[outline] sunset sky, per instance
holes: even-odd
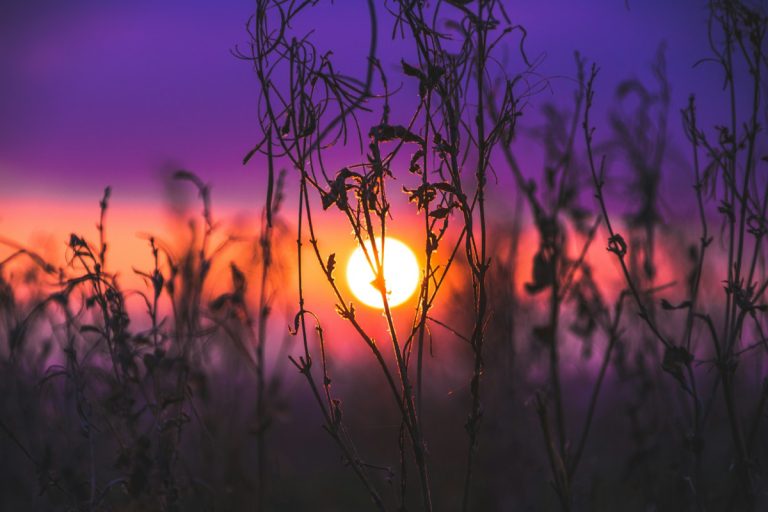
[[[95,198],[106,184],[111,184],[120,200],[136,193],[147,198],[158,194],[157,176],[165,167],[185,165],[214,183],[219,195],[248,203],[259,197],[260,182],[256,168],[242,168],[241,159],[257,136],[254,119],[257,86],[248,63],[234,58],[229,51],[247,42],[245,25],[254,3],[244,0],[217,2],[172,0],[168,2],[74,0],[65,4],[49,0],[29,2],[4,2],[0,10],[0,172],[0,197],[34,199]],[[643,77],[659,43],[666,40],[674,109],[683,105],[689,92],[697,92],[704,100],[717,93],[720,84],[713,66],[691,69],[706,44],[705,2],[685,2],[600,0],[582,3],[526,0],[510,2],[509,12],[528,31],[527,52],[534,57],[545,54],[538,71],[545,76],[573,76],[573,50],[577,50],[602,67],[600,90],[607,94],[618,80],[635,75]],[[364,3],[347,0],[321,6],[312,16],[322,44],[334,50],[339,64],[353,70],[360,66],[356,49],[364,52],[368,29]],[[380,43],[388,42],[391,31],[391,21],[381,11]],[[349,30],[322,30],[342,22]],[[554,79],[554,88],[571,86]],[[387,59],[385,44],[380,57]],[[675,132],[679,123],[671,122]]]
[[[259,159],[244,167],[241,160],[258,136],[256,121],[257,85],[248,62],[235,58],[231,51],[248,43],[245,25],[254,5],[249,1],[101,1],[75,0],[65,3],[42,0],[31,2],[4,2],[0,8],[0,203],[0,233],[23,243],[38,242],[46,234],[64,242],[69,231],[92,233],[98,201],[106,184],[113,187],[112,242],[125,257],[145,249],[137,234],[169,228],[156,221],[165,211],[163,177],[176,168],[188,168],[213,185],[215,210],[227,219],[239,212],[255,222],[264,199],[263,176]],[[682,141],[678,112],[692,91],[699,95],[702,122],[713,124],[723,110],[719,101],[721,78],[715,65],[692,67],[706,47],[706,12],[704,2],[680,2],[599,0],[586,3],[524,0],[510,3],[509,14],[527,29],[526,49],[542,77],[550,77],[551,88],[531,100],[522,123],[534,123],[539,105],[554,98],[569,98],[574,76],[573,53],[575,49],[601,66],[596,107],[599,120],[610,102],[617,82],[630,77],[650,78],[649,66],[661,41],[667,44],[668,73],[672,89],[670,120],[672,166],[684,163],[689,151]],[[332,50],[340,67],[356,73],[367,51],[368,19],[363,2],[347,0],[318,5],[310,19],[319,46]],[[391,18],[380,10],[380,58],[400,84],[399,53],[391,51]],[[527,174],[537,176],[537,157],[519,144],[516,150]],[[684,164],[665,186],[690,191],[690,177]],[[503,202],[511,182],[503,176],[495,197]],[[395,99],[414,97],[413,84],[406,84]],[[349,158],[359,162],[358,146],[352,145]]]

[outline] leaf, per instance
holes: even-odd
[[[201,192],[208,188],[205,184],[198,176],[193,173],[189,171],[183,170],[177,170],[173,175],[173,179],[178,180],[184,181],[188,181],[194,184]]]
[[[452,209],[452,205],[448,207],[444,207],[438,208],[434,210],[429,213],[429,216],[437,219],[441,219],[447,217],[450,213]]]
[[[445,69],[439,66],[430,66],[428,70],[428,84],[430,89],[434,87],[442,76],[445,74]]]
[[[233,283],[234,297],[237,299],[244,300],[247,284],[246,278],[242,271],[241,271],[233,261],[230,264],[232,283]]]
[[[410,161],[409,172],[416,174],[421,174],[421,166],[419,162],[424,156],[424,149],[420,149],[415,152]]]
[[[265,139],[261,141],[244,156],[243,161],[243,165],[247,164],[252,158],[260,149],[266,140],[266,137]]]
[[[609,238],[607,250],[616,254],[617,256],[622,257],[626,254],[627,250],[627,245],[624,239],[620,234],[617,233]]]
[[[331,253],[329,257],[328,258],[326,265],[326,270],[329,277],[331,277],[336,265],[335,253]]]
[[[298,332],[299,328],[300,318],[302,314],[302,311],[300,311],[294,316],[293,326],[288,328],[289,332],[292,336],[295,336]]]
[[[164,283],[164,276],[158,270],[154,270],[152,277],[152,281],[154,289],[155,296],[156,298],[160,296]]]
[[[74,234],[70,234],[70,238],[69,245],[71,248],[82,247],[87,247],[87,245],[85,241],[80,237]]]
[[[369,136],[375,140],[381,142],[385,142],[393,140],[401,140],[404,142],[410,142],[417,143],[423,146],[424,142],[422,138],[401,125],[395,125],[381,124],[370,128]]]
[[[321,192],[321,198],[323,209],[327,210],[331,205],[336,204],[340,210],[344,210],[348,207],[347,194],[347,190],[348,186],[346,180],[350,178],[361,179],[360,175],[345,167],[340,170],[331,185],[329,192]]]
[[[409,195],[409,202],[417,202],[417,208],[419,211],[425,208],[427,208],[430,202],[435,199],[436,195],[434,188],[429,184],[423,184],[415,189],[409,189],[403,186],[403,191]]]
[[[420,79],[424,79],[425,77],[424,73],[419,69],[409,64],[403,60],[401,60],[401,64],[403,68],[404,73],[409,76],[415,77]]]
[[[331,206],[336,203],[337,197],[333,193],[329,193],[321,192],[321,199],[323,210],[327,210]]]
[[[662,368],[669,373],[684,387],[686,387],[683,369],[693,361],[693,357],[684,346],[668,346],[665,351],[662,363]]]
[[[100,334],[102,333],[101,329],[93,325],[84,325],[80,327],[79,331],[81,332],[79,333],[85,333],[90,332]]]
[[[307,118],[306,123],[302,126],[298,137],[306,137],[310,135],[315,131],[316,127],[316,120],[314,115],[310,112],[307,112]]]
[[[671,310],[686,309],[691,307],[691,301],[687,300],[680,303],[676,305],[671,304],[668,300],[661,298],[661,305],[662,309],[667,310]]]
[[[732,221],[734,220],[735,216],[732,204],[724,200],[722,200],[718,208],[718,212],[725,215]]]
[[[427,251],[431,253],[438,249],[439,244],[439,240],[437,236],[433,231],[429,231],[427,241]]]
[[[449,193],[456,195],[458,195],[455,188],[450,184],[446,182],[438,182],[431,185],[436,189]]]
[[[543,249],[539,249],[534,257],[532,272],[532,282],[525,284],[526,291],[532,295],[537,293],[549,287],[553,282],[553,278],[554,272],[552,255]]]
[[[650,99],[650,95],[648,91],[642,83],[635,79],[630,79],[622,82],[617,86],[615,94],[618,99],[622,99],[631,94],[636,94],[646,104]]]

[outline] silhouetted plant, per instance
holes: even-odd
[[[703,446],[702,429],[706,421],[718,387],[722,387],[723,398],[732,436],[737,494],[732,495],[729,504],[752,509],[766,500],[756,477],[754,453],[738,406],[735,385],[739,357],[748,350],[753,350],[764,343],[763,328],[758,313],[766,309],[760,299],[767,285],[761,285],[757,263],[762,253],[761,234],[765,223],[768,194],[758,190],[755,154],[759,131],[757,117],[761,107],[759,91],[763,83],[766,19],[762,12],[740,2],[713,2],[710,7],[710,38],[713,56],[710,60],[721,66],[725,77],[725,89],[730,99],[731,125],[716,127],[719,137],[717,145],[712,144],[697,123],[694,98],[683,111],[684,128],[693,148],[694,185],[702,229],[697,262],[688,299],[676,304],[663,298],[661,308],[671,314],[678,310],[688,311],[682,336],[668,334],[644,297],[637,278],[628,265],[628,245],[609,220],[604,193],[605,159],[597,166],[592,155],[593,128],[588,116],[593,96],[597,68],[593,66],[588,88],[588,102],[584,120],[584,130],[598,203],[607,221],[609,249],[617,258],[640,316],[663,348],[662,369],[675,379],[691,400],[693,412],[689,444],[696,460],[692,477],[694,502],[697,509],[703,506],[700,472]],[[712,199],[721,199],[717,210],[723,217],[723,229],[719,237],[728,255],[724,278],[725,301],[706,307],[699,300],[704,268],[704,256],[713,239],[708,230],[706,190]],[[735,59],[742,59],[748,70],[753,93],[747,120],[740,126],[737,121],[739,114],[736,102]],[[697,387],[694,365],[697,360],[701,364],[709,364],[718,371],[710,397],[701,394]],[[765,401],[764,390],[760,395],[751,433],[757,428]],[[655,214],[647,207],[642,207],[639,218],[652,228]],[[719,329],[712,316],[711,306],[722,307],[723,320]],[[700,167],[700,147],[709,161],[704,174]],[[653,278],[653,263],[645,263],[645,276]],[[646,196],[651,196],[652,182],[644,187]],[[754,331],[745,324],[747,319],[754,320]],[[763,341],[757,344],[748,341],[754,335]],[[703,332],[693,328],[696,322],[703,324]],[[641,168],[646,164],[638,155],[636,160]],[[656,172],[651,168],[648,174],[655,181]],[[722,179],[722,187],[716,187],[717,178]],[[752,241],[752,254],[746,249]],[[663,85],[661,99],[666,98]]]

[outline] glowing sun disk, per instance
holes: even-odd
[[[383,264],[385,284],[389,306],[393,307],[404,303],[413,293],[417,288],[420,278],[420,271],[418,262],[415,255],[408,246],[396,239],[387,236],[384,245],[384,260]],[[384,307],[380,291],[373,284],[375,275],[362,249],[358,246],[350,257],[346,270],[348,284],[355,297],[366,305],[380,309]],[[369,256],[373,262],[374,257],[370,241],[366,241],[365,246]],[[376,239],[376,245],[381,258],[381,246],[380,239]]]

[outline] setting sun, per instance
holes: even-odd
[[[384,276],[388,297],[388,302],[391,307],[404,303],[413,293],[416,289],[420,278],[420,270],[416,257],[411,249],[399,240],[387,237],[384,246]],[[384,307],[380,292],[372,285],[375,275],[362,249],[358,247],[352,254],[347,265],[347,278],[350,289],[357,298],[366,305],[380,309]],[[369,257],[373,258],[370,241],[365,244]],[[379,239],[377,239],[377,247],[380,251]]]

